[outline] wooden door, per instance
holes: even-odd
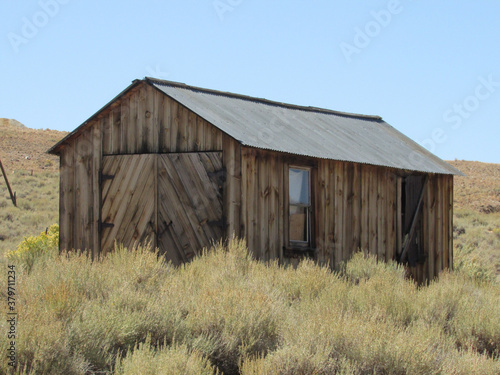
[[[158,165],[158,247],[175,265],[188,261],[201,251],[204,247],[208,247],[222,237],[224,228],[222,198],[222,187],[224,175],[222,168],[222,153],[218,152],[200,153],[164,154],[159,156]]]
[[[155,195],[155,161],[156,155],[129,155],[107,156],[103,157],[103,167],[101,177],[101,255],[113,250],[115,240],[127,247],[132,247],[135,242],[144,242],[151,240],[155,246],[156,199]]]

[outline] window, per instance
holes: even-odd
[[[311,212],[310,175],[310,169],[295,167],[289,168],[289,236],[290,244],[294,246],[299,246],[308,247],[311,243],[310,239],[311,235]]]

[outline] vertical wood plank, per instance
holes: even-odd
[[[395,255],[399,260],[402,250],[402,235],[403,231],[402,214],[402,183],[403,177],[397,177],[397,182],[396,190],[397,188],[396,201],[396,246]],[[425,212],[424,215],[425,217]]]
[[[344,213],[344,218],[345,222],[343,226],[342,256],[342,261],[347,261],[353,253],[356,250],[352,248],[352,235],[353,227],[352,229],[353,211],[353,163],[344,163],[343,199]]]
[[[248,232],[247,228],[248,226],[247,203],[248,197],[247,172],[248,168],[247,151],[246,147],[240,147],[241,157],[241,193],[240,226],[240,237],[245,240],[248,245]]]
[[[344,162],[335,162],[335,220],[335,230],[334,241],[335,247],[334,266],[337,271],[340,265],[343,260],[343,244],[344,222],[345,218],[344,213]]]
[[[177,152],[184,152],[188,151],[188,144],[187,140],[188,136],[187,134],[188,120],[188,112],[185,107],[181,105],[177,105],[178,132],[177,135]]]
[[[290,231],[289,224],[290,217],[289,206],[289,169],[290,167],[289,162],[283,159],[282,166],[283,164],[282,176],[282,180],[283,202],[283,243],[285,247],[289,246]],[[284,265],[287,261],[284,256],[283,248],[281,248],[281,254],[280,259]]]
[[[386,252],[386,261],[390,261],[395,259],[396,235],[396,226],[395,222],[396,218],[396,207],[395,200],[397,195],[396,188],[397,181],[395,176],[392,172],[388,171],[387,174],[387,178],[386,182],[387,186],[387,192],[386,196],[387,206],[387,228],[386,235],[387,239]]]
[[[130,97],[129,110],[130,112],[127,136],[127,143],[128,141],[127,150],[129,154],[139,153],[140,143],[142,139],[142,127],[139,126],[138,121],[138,114],[139,108],[140,94],[137,89],[133,91]]]
[[[120,152],[121,148],[121,100],[112,108],[110,118],[111,138],[111,147],[107,150],[106,154],[117,154]]]
[[[126,95],[122,97],[120,111],[121,115],[120,124],[120,148],[119,153],[126,154],[130,151],[130,147],[128,143],[129,136],[128,134],[130,131],[129,127],[130,123],[130,95]]]
[[[434,278],[437,276],[436,269],[436,242],[435,244],[436,234],[435,230],[436,228],[436,216],[435,209],[436,211],[435,188],[435,177],[430,175],[428,183],[429,209],[429,223],[428,232],[429,248],[429,252],[430,268],[432,265],[432,275],[430,275],[430,278]]]
[[[442,190],[441,194],[443,214],[442,230],[443,234],[442,255],[443,253],[443,269],[449,269],[449,257],[448,246],[449,236],[448,232],[449,228],[449,203],[448,180],[446,175],[441,175],[440,177],[442,181]]]
[[[268,155],[263,153],[259,153],[258,173],[259,177],[259,198],[258,205],[259,209],[258,222],[258,226],[260,229],[260,241],[261,251],[263,255],[262,259],[266,261],[270,260],[269,247],[269,227],[267,222],[269,215],[269,182],[268,173],[269,166]]]
[[[454,266],[453,243],[453,224],[454,216],[453,218],[454,192],[454,178],[451,174],[449,177],[448,175],[449,183],[449,189],[448,194],[449,194],[448,198],[449,208],[448,206],[449,214],[449,241],[448,245],[449,259],[449,266],[450,270],[454,270]]]
[[[178,112],[179,106],[177,102],[173,101],[171,101],[170,108],[170,117],[169,115],[170,121],[169,120],[171,129],[170,134],[170,152],[179,152],[178,145],[178,135],[179,123]]]
[[[170,119],[171,121],[170,114],[170,110],[171,99],[166,96],[162,96],[160,114],[160,124],[159,149],[161,153],[165,153],[170,152],[171,148],[170,147],[170,140],[171,136],[170,131],[171,126]]]
[[[200,150],[205,149],[204,130],[205,129],[204,120],[199,117],[196,117],[196,131],[195,148],[196,150]]]
[[[102,154],[102,144],[100,124],[96,124],[92,129],[92,162],[91,179],[93,200],[92,203],[92,220],[91,227],[92,249],[92,253],[93,259],[98,259],[100,248],[100,235],[99,230],[100,208],[101,199],[100,195],[99,172],[101,168]]]
[[[226,169],[226,176],[224,200],[224,214],[227,220],[227,231],[226,235],[229,237],[235,236],[239,236],[239,230],[240,224],[239,219],[240,199],[241,201],[240,190],[241,176],[239,147],[233,139],[228,136],[225,136],[223,145],[224,153],[223,162]]]
[[[223,133],[214,127],[212,127],[212,130],[215,134],[215,142],[214,149],[217,150],[222,150],[223,137]]]
[[[352,243],[351,245],[352,251],[358,251],[361,246],[360,242],[361,214],[361,177],[360,175],[361,171],[360,164],[353,164],[352,194]]]
[[[436,175],[436,188],[435,192],[436,200],[436,220],[435,224],[436,238],[436,270],[438,275],[443,269],[443,212],[442,191],[443,187],[442,180],[440,176]]]
[[[318,164],[317,173],[316,175],[317,183],[312,179],[311,186],[312,194],[315,198],[315,206],[313,210],[313,214],[316,219],[315,221],[316,225],[312,228],[313,236],[316,240],[315,242],[317,251],[317,261],[322,263],[325,256],[326,225],[328,225],[328,218],[325,213],[327,202],[327,196],[326,192],[327,188],[326,184],[327,170],[327,160],[320,160]]]
[[[112,154],[113,142],[112,126],[113,118],[113,110],[111,109],[105,112],[107,113],[102,113],[99,117],[99,122],[100,130],[102,133],[102,144],[103,152],[107,154]]]
[[[208,122],[204,121],[204,134],[205,150],[214,150],[212,140],[212,124],[211,126]]]
[[[377,235],[378,239],[377,244],[377,254],[379,260],[385,260],[386,248],[386,220],[387,222],[386,213],[387,212],[386,205],[386,198],[385,194],[386,186],[386,169],[379,168],[377,176],[378,176],[377,197]]]
[[[369,239],[369,250],[371,255],[377,255],[378,243],[377,217],[376,213],[378,212],[378,198],[377,187],[379,182],[378,179],[378,168],[374,167],[370,167],[369,178]]]
[[[195,113],[190,111],[188,111],[187,136],[187,146],[188,150],[193,151],[199,150],[197,143],[197,117]]]
[[[256,207],[258,199],[258,182],[257,169],[256,165],[257,163],[255,151],[251,149],[247,156],[247,197],[245,197],[247,200],[247,236],[249,248],[256,258],[261,258],[260,243],[257,239],[258,236],[257,231],[257,220],[256,216],[258,211],[257,211]]]
[[[277,163],[275,155],[271,155],[269,162],[269,170],[268,168],[269,182],[268,184],[269,188],[269,203],[268,220],[269,232],[268,236],[269,240],[269,259],[274,259],[279,258],[279,234],[277,229],[278,227],[278,184]]]
[[[234,212],[233,214],[234,218],[234,232],[237,237],[241,237],[241,231],[240,233],[241,223],[240,221],[241,217],[241,205],[242,201],[241,190],[242,186],[241,179],[242,166],[241,157],[241,146],[238,142],[233,139],[229,137],[229,139],[234,149],[234,157],[233,180],[233,198],[234,204],[233,208]],[[219,132],[221,135],[223,133]]]
[[[159,98],[161,94],[151,86],[147,85],[146,88],[146,111],[144,115],[145,117],[145,127],[147,130],[146,145],[147,143],[147,153],[159,153],[159,135],[160,131],[159,126],[159,109],[161,106],[161,102]]]
[[[325,257],[325,262],[329,263],[332,270],[335,266],[334,261],[335,256],[334,251],[335,247],[334,243],[335,233],[335,163],[332,161],[328,161],[328,176],[327,201],[328,203],[326,213],[329,219],[327,229],[327,251]]]
[[[277,177],[278,199],[278,254],[280,262],[284,262],[283,249],[286,245],[286,241],[288,237],[287,224],[288,221],[286,217],[287,211],[287,205],[288,199],[284,181],[285,177],[284,175],[289,171],[285,168],[285,164],[282,156],[280,155],[278,156]]]
[[[136,131],[137,137],[136,144],[137,153],[146,153],[151,152],[152,144],[149,140],[152,132],[152,114],[148,108],[149,101],[147,87],[142,86],[139,91],[138,104]],[[149,117],[147,116],[149,111]]]
[[[369,175],[370,171],[369,167],[365,165],[361,165],[361,205],[360,236],[360,246],[366,255],[369,250]]]
[[[159,249],[159,239],[158,237],[160,232],[159,230],[160,226],[159,219],[159,188],[158,190],[159,180],[158,176],[159,172],[159,165],[160,163],[159,156],[155,156],[153,162],[153,169],[154,187],[153,185],[154,197],[153,202],[154,206],[154,210],[152,220],[153,229],[151,245],[152,245],[154,249]]]
[[[74,167],[74,142],[72,142],[67,145],[65,145],[60,158],[60,187],[59,220],[60,226],[59,251],[72,250],[74,247],[73,237],[74,239],[75,211],[75,203],[74,186],[75,182]]]

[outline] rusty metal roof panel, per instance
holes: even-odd
[[[376,116],[357,115],[309,107],[303,107],[233,94],[198,88],[172,82],[147,79],[154,86],[246,146],[320,158],[383,166],[432,173],[462,175],[459,171],[425,149]]]

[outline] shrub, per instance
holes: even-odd
[[[56,223],[48,228],[47,232],[43,232],[38,236],[31,236],[24,239],[18,246],[17,250],[8,252],[6,256],[8,259],[18,264],[24,269],[29,272],[38,259],[46,257],[53,257],[58,253],[59,233],[59,226]]]
[[[190,375],[212,375],[217,372],[207,359],[199,353],[188,349],[187,345],[175,345],[171,347],[163,347],[155,348],[150,345],[150,341],[148,339],[145,343],[137,345],[134,351],[129,353],[126,357],[118,361],[115,374],[120,375],[134,375],[138,374],[145,375],[175,375],[179,374]]]
[[[474,280],[485,281],[493,281],[495,278],[492,271],[487,263],[487,260],[482,257],[480,252],[477,251],[477,247],[472,243],[468,243],[464,246],[459,246],[455,247],[453,265],[455,271],[464,275],[464,276]]]
[[[175,280],[171,280],[165,293],[171,304],[181,310],[184,317],[183,322],[186,332],[185,342],[209,358],[224,373],[236,373],[241,358],[248,355],[264,354],[276,348],[279,338],[279,324],[282,319],[282,301],[261,280],[261,274],[267,270],[261,263],[252,260],[243,241],[234,240],[225,245],[219,244],[203,256],[182,267]]]
[[[463,273],[445,274],[428,286],[418,287],[404,276],[404,269],[395,264],[377,263],[374,258],[359,254],[346,264],[342,275],[309,261],[300,262],[296,268],[280,266],[277,262],[265,263],[253,260],[243,241],[233,240],[226,244],[219,244],[188,264],[176,267],[166,264],[164,258],[147,247],[115,248],[114,252],[93,261],[83,253],[71,253],[53,257],[50,261],[35,263],[30,272],[19,272],[17,278],[19,329],[16,341],[20,372],[36,374],[133,373],[180,373],[269,374],[441,374],[500,374],[500,290],[498,284],[466,277]],[[0,373],[8,373],[7,361],[0,361]],[[4,318],[0,323],[0,331],[7,332],[7,323]],[[7,289],[5,280],[0,278],[0,292]],[[7,351],[6,340],[0,340],[0,350]]]

